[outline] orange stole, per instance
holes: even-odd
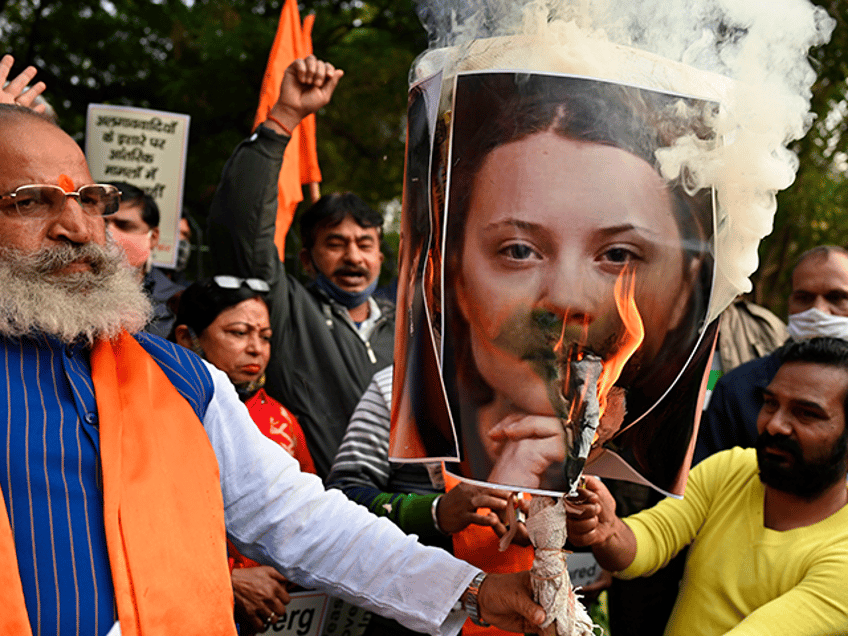
[[[149,354],[126,332],[112,342],[98,340],[91,354],[92,376],[99,416],[101,466],[103,475],[104,523],[119,619],[124,636],[208,636],[234,636],[233,599],[226,553],[223,505],[216,457],[203,428],[189,403],[181,396]],[[5,503],[0,500],[0,557],[5,565],[0,571],[0,599],[3,609],[0,619],[0,634],[31,635]]]
[[[226,553],[223,505],[217,461],[207,435],[190,405],[175,389],[153,358],[126,332],[115,342],[98,342],[91,355],[92,375],[100,419],[101,462],[103,467],[105,527],[119,618],[124,636],[181,635],[234,635],[233,594]]]
[[[455,556],[489,573],[507,573],[528,570],[532,567],[534,555],[533,548],[510,545],[505,552],[499,552],[499,540],[492,528],[470,525],[465,529],[452,535]],[[462,629],[463,636],[479,635],[494,636],[507,636],[511,633],[495,627],[486,628],[475,625],[468,619]],[[458,484],[459,480],[443,471],[447,490]]]

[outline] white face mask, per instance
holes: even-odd
[[[848,317],[828,314],[814,308],[790,315],[788,319],[788,332],[793,340],[801,340],[816,337],[833,337],[848,340]]]

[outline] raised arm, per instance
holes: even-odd
[[[209,223],[209,239],[216,273],[262,278],[272,284],[285,280],[284,271],[274,242],[277,213],[278,192],[277,185],[285,149],[291,132],[303,118],[327,104],[343,72],[311,56],[294,62],[285,71],[279,98],[269,113],[269,118],[246,140],[238,146],[226,164],[210,210]]]
[[[45,82],[38,82],[29,88],[28,85],[34,78],[37,72],[35,67],[29,66],[16,77],[9,81],[8,85],[4,86],[14,63],[13,55],[5,54],[0,61],[0,99],[0,103],[9,104],[15,104],[29,108],[42,114],[46,109],[46,104],[42,103],[34,105],[35,100],[46,88]]]

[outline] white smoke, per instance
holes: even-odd
[[[665,178],[674,179],[684,170],[697,187],[714,187],[717,195],[716,276],[708,320],[717,317],[738,293],[751,290],[749,277],[758,266],[757,248],[761,239],[771,232],[777,192],[793,183],[798,160],[786,145],[804,135],[813,122],[808,103],[815,74],[807,58],[810,48],[827,42],[836,22],[822,9],[805,0],[485,0],[419,0],[418,13],[429,34],[430,49],[417,59],[410,78],[414,81],[442,69],[447,80],[461,70],[507,69],[571,73],[720,101],[722,107],[715,125],[720,147],[707,146],[693,138],[683,138],[657,155]]]

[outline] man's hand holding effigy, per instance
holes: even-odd
[[[529,572],[497,574],[488,574],[480,587],[478,595],[479,613],[482,620],[504,630],[522,633],[535,633],[546,618],[544,610],[532,600],[532,591]]]
[[[504,536],[509,529],[506,524],[509,517],[507,508],[514,505],[513,501],[509,496],[508,492],[475,485],[461,482],[441,497],[437,507],[438,523],[440,529],[447,534],[452,534],[464,530],[468,525],[490,526],[498,537]],[[482,513],[479,509],[488,509],[487,513]]]
[[[577,495],[566,499],[568,539],[576,546],[590,546],[598,562],[604,569],[613,572],[625,569],[635,559],[636,549],[635,538],[631,530],[615,513],[615,501],[609,491],[597,477],[585,476],[585,487],[578,488]]]

